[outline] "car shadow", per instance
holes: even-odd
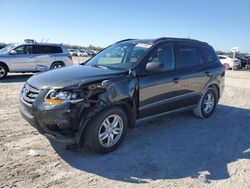
[[[91,153],[85,153],[81,154],[74,151],[65,150],[62,145],[54,143],[52,145],[61,158],[75,169],[92,173],[107,178],[120,181],[136,183],[146,183],[148,179],[175,179],[188,177],[197,178],[200,172],[208,171],[211,175],[207,176],[208,180],[215,180],[226,179],[230,177],[227,167],[229,163],[242,159],[250,159],[250,110],[222,105],[218,105],[216,110],[212,117],[205,119],[194,118],[191,114],[191,112],[187,112],[165,116],[145,121],[138,121],[136,128],[129,132],[123,144],[114,152],[104,155],[99,155]]]
[[[21,82],[25,82],[32,76],[34,75],[31,73],[28,74],[12,74],[8,75],[3,79],[0,80],[0,83],[14,83]]]

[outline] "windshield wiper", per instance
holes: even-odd
[[[100,68],[109,68],[107,66],[94,64],[89,66]]]

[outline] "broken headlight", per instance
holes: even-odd
[[[71,91],[55,90],[50,90],[47,94],[44,100],[45,103],[52,104],[58,104],[66,102],[76,103],[84,100],[81,98],[80,93],[79,93],[75,91]]]

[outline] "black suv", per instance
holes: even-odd
[[[139,40],[129,39],[118,42],[108,47],[89,60],[86,64],[57,69],[36,75],[30,78],[24,86],[20,95],[20,110],[24,118],[42,134],[50,139],[69,144],[77,144],[79,149],[89,146],[94,152],[105,153],[113,151],[120,145],[124,138],[128,128],[133,128],[137,119],[161,115],[179,111],[192,110],[197,117],[207,118],[212,115],[224,88],[224,69],[212,47],[206,43],[190,39],[160,38],[155,40]]]

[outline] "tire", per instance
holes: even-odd
[[[85,143],[81,143],[80,142],[81,146],[85,146],[89,147],[92,151],[97,153],[102,154],[108,153],[114,151],[123,141],[125,137],[127,131],[128,123],[127,117],[125,113],[121,108],[117,107],[111,107],[102,111],[95,115],[95,116],[90,122],[88,125],[87,129],[84,133],[83,138],[84,136],[83,142]],[[117,126],[112,129],[111,125],[116,119],[117,121]],[[113,138],[113,142],[107,143],[112,140],[110,139]],[[109,121],[111,124],[107,123]],[[114,133],[119,133],[117,134],[112,134]],[[109,125],[111,126],[106,126]],[[110,129],[107,128],[109,127]]]
[[[50,70],[51,69],[54,69],[63,67],[64,65],[65,67],[64,63],[60,62],[54,62],[51,66]]]
[[[224,66],[226,70],[229,70],[230,68],[229,64],[225,63]]]
[[[215,109],[218,102],[218,93],[217,89],[213,88],[214,87],[210,87],[206,89],[206,90],[203,94],[198,104],[194,109],[193,111],[194,115],[200,118],[209,118],[213,113]]]
[[[8,73],[8,69],[7,68],[4,64],[0,64],[0,79],[2,79],[6,77]]]

